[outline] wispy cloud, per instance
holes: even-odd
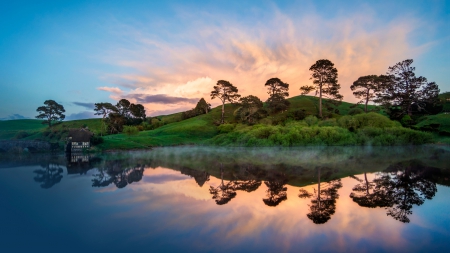
[[[10,120],[25,119],[29,119],[29,117],[26,117],[19,114],[13,114],[11,115],[10,115],[6,117],[0,118],[0,120]]]
[[[197,98],[174,97],[163,94],[152,95],[140,94],[131,94],[127,96],[127,98],[131,98],[136,100],[139,103],[143,103],[147,104],[151,103],[162,104],[176,104],[185,103],[192,104],[198,102],[199,99]]]
[[[73,120],[86,119],[95,118],[99,118],[102,116],[96,115],[95,115],[93,111],[82,111],[84,112],[75,113],[71,114],[64,119],[67,120]]]
[[[87,109],[92,110],[95,108],[95,104],[93,103],[76,102],[75,102],[73,102],[73,104],[83,107]]]
[[[234,84],[242,95],[255,95],[264,100],[268,97],[264,84],[269,78],[276,77],[290,84],[290,96],[298,95],[300,86],[311,84],[308,68],[319,59],[328,59],[334,62],[339,72],[339,80],[345,101],[356,101],[349,87],[361,75],[386,73],[388,67],[400,61],[420,55],[426,48],[422,45],[417,46],[410,42],[411,33],[423,25],[412,17],[402,17],[386,23],[378,21],[374,13],[368,10],[365,15],[359,13],[329,19],[325,19],[313,13],[297,17],[283,13],[275,9],[263,20],[249,24],[233,21],[223,16],[217,15],[212,22],[207,22],[213,18],[207,14],[191,15],[180,15],[180,22],[191,24],[182,32],[166,34],[164,38],[150,31],[144,26],[121,24],[114,34],[128,38],[126,43],[117,44],[109,49],[103,61],[132,70],[128,74],[106,73],[101,77],[114,85],[130,89],[128,96],[144,103],[180,103],[186,102],[179,98],[194,99],[209,98],[209,94],[217,80],[224,79]],[[121,95],[125,95],[119,87],[100,87],[97,89],[112,92],[111,97],[116,99]],[[164,106],[153,106],[154,111],[167,110]],[[169,97],[178,98],[170,101]],[[197,22],[191,22],[195,17]]]

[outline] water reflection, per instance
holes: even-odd
[[[286,194],[287,189],[288,188],[284,186],[288,183],[288,180],[285,174],[277,171],[270,171],[269,174],[268,179],[264,183],[267,187],[268,188],[266,192],[266,198],[263,199],[263,201],[267,206],[271,206],[274,207],[278,205],[283,201],[287,200],[287,192]]]
[[[123,188],[130,184],[134,182],[138,182],[142,180],[145,167],[145,165],[141,164],[137,164],[130,167],[127,166],[123,163],[126,163],[126,160],[110,160],[105,162],[104,167],[98,168],[98,173],[93,175],[92,183],[92,187],[104,187],[114,184],[118,189]]]
[[[50,162],[45,163],[47,164],[42,164],[41,167],[43,169],[37,169],[33,171],[36,175],[34,178],[34,181],[40,183],[40,187],[44,189],[48,189],[59,183],[62,179],[63,177],[62,172],[63,174],[63,169],[58,164]]]
[[[326,177],[331,176],[331,169],[327,168],[317,167],[318,178],[317,191],[315,187],[313,193],[309,193],[306,189],[299,189],[299,198],[311,198],[311,204],[309,204],[309,209],[310,211],[307,215],[308,218],[312,220],[316,224],[323,224],[327,222],[335,212],[336,208],[336,200],[339,198],[338,189],[342,187],[341,179],[332,180],[325,182],[321,183],[321,171],[323,170],[327,171]]]
[[[408,216],[412,214],[412,207],[415,205],[419,206],[423,204],[426,199],[432,199],[437,191],[436,183],[431,181],[433,177],[440,174],[440,169],[426,166],[421,162],[417,160],[411,160],[390,165],[384,172],[382,176],[374,180],[375,187],[374,188],[375,194],[384,199],[383,206],[386,206],[388,216],[390,216],[399,221],[406,223],[411,222]]]

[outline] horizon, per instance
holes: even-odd
[[[414,59],[415,73],[437,83],[442,93],[450,91],[450,84],[446,79],[446,72],[450,67],[448,60],[450,53],[450,5],[444,1],[420,3],[406,1],[371,3],[356,1],[341,3],[329,1],[262,1],[238,2],[212,1],[208,2],[188,1],[153,2],[135,1],[125,4],[100,1],[94,4],[87,1],[48,1],[39,4],[24,1],[11,3],[1,3],[0,8],[9,11],[0,17],[0,80],[3,91],[0,96],[5,105],[0,110],[0,120],[27,118],[32,120],[37,115],[36,108],[50,99],[62,104],[66,111],[66,120],[94,118],[93,103],[106,102],[115,103],[122,98],[144,105],[148,116],[167,115],[192,109],[201,97],[216,107],[220,101],[210,99],[210,92],[218,80],[226,80],[235,85],[243,96],[254,95],[265,101],[268,96],[264,84],[269,78],[276,77],[289,84],[289,98],[300,95],[300,86],[311,84],[309,67],[320,59],[330,59],[338,70],[343,101],[354,103],[358,100],[352,95],[349,87],[360,75],[385,74],[388,67],[406,59]]]

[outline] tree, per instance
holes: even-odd
[[[405,115],[413,116],[413,106],[417,107],[417,111],[425,110],[426,104],[436,104],[438,101],[439,90],[438,85],[434,82],[428,82],[426,78],[421,76],[416,77],[414,72],[416,68],[411,66],[413,59],[408,59],[394,65],[394,66],[388,68],[388,74],[390,82],[385,85],[378,96],[378,100],[386,107],[391,118],[397,118],[399,119]]]
[[[255,122],[255,121],[263,116],[264,112],[261,110],[263,106],[263,103],[258,97],[251,95],[248,96],[240,98],[239,102],[241,106],[237,111],[236,109],[236,115],[242,122],[246,122],[250,124],[256,123]]]
[[[227,101],[231,103],[236,102],[237,100],[240,96],[238,93],[238,89],[233,85],[229,82],[224,80],[218,80],[217,85],[213,87],[214,89],[211,93],[211,99],[218,98],[222,101],[222,111],[220,124],[224,124],[224,105]]]
[[[207,114],[211,109],[211,104],[207,103],[204,98],[201,98],[198,102],[195,108],[195,111],[199,114]]]
[[[375,101],[376,95],[386,83],[389,79],[389,77],[382,75],[379,76],[375,75],[370,75],[364,76],[358,78],[350,87],[353,93],[356,98],[361,99],[358,103],[365,103],[365,112],[367,112],[367,106],[369,101]]]
[[[131,104],[129,108],[131,115],[135,118],[142,119],[140,120],[145,120],[146,116],[146,114],[144,106],[140,104]]]
[[[95,109],[94,107],[95,115],[102,115],[102,122],[103,126],[102,131],[103,133],[103,128],[105,128],[105,120],[108,115],[113,112],[118,112],[118,110],[115,106],[110,103],[95,103]]]
[[[289,87],[289,84],[283,82],[278,78],[272,78],[268,80],[267,80],[265,84],[265,85],[268,89],[269,98],[267,100],[269,108],[274,112],[283,111],[287,109],[290,103],[286,99],[289,95],[288,91]]]
[[[309,70],[312,71],[310,79],[314,81],[313,82],[314,86],[303,86],[299,89],[302,91],[302,94],[307,94],[316,89],[316,96],[319,92],[319,117],[322,118],[322,96],[326,96],[333,100],[342,101],[343,96],[339,94],[340,85],[339,85],[337,80],[338,76],[338,72],[333,63],[326,59],[321,59],[311,66]]]
[[[117,109],[118,109],[118,113],[122,116],[126,118],[129,118],[130,116],[130,107],[131,103],[126,99],[120,99],[116,105]]]
[[[51,128],[53,120],[54,121],[61,121],[65,119],[65,115],[63,114],[65,111],[64,107],[53,100],[47,100],[44,102],[45,106],[42,106],[38,107],[36,111],[40,113],[36,118],[41,119],[47,119],[42,122],[44,124],[48,124]]]

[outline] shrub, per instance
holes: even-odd
[[[309,115],[311,116],[307,116],[305,119],[305,122],[309,125],[307,126],[312,126],[317,124],[318,120],[316,116]]]
[[[353,108],[348,111],[348,115],[355,115],[364,113],[364,110],[360,108]]]
[[[403,125],[401,126],[407,127],[411,126],[413,122],[412,118],[408,115],[404,115],[406,116],[403,116],[401,120],[400,119],[400,123]]]
[[[129,136],[138,134],[139,131],[137,127],[135,126],[124,126],[123,130],[123,134],[124,133]]]
[[[318,125],[322,127],[329,126],[337,126],[337,124],[336,119],[332,118],[334,119],[330,119],[324,120],[320,122],[319,123]]]
[[[288,117],[289,118],[293,119],[294,120],[301,120],[305,119],[306,115],[306,111],[303,109],[301,110],[296,110],[289,112]]]
[[[219,126],[218,127],[219,133],[228,133],[233,131],[235,127],[235,125],[231,124],[223,124]]]
[[[351,116],[346,115],[346,116],[341,117],[338,121],[338,125],[343,128],[347,129],[352,132],[359,128],[360,125],[358,120]]]
[[[361,128],[366,127],[372,127],[383,128],[399,126],[399,124],[380,114],[373,112],[369,112],[371,113],[359,114],[358,114],[352,117],[358,121],[360,129]]]

